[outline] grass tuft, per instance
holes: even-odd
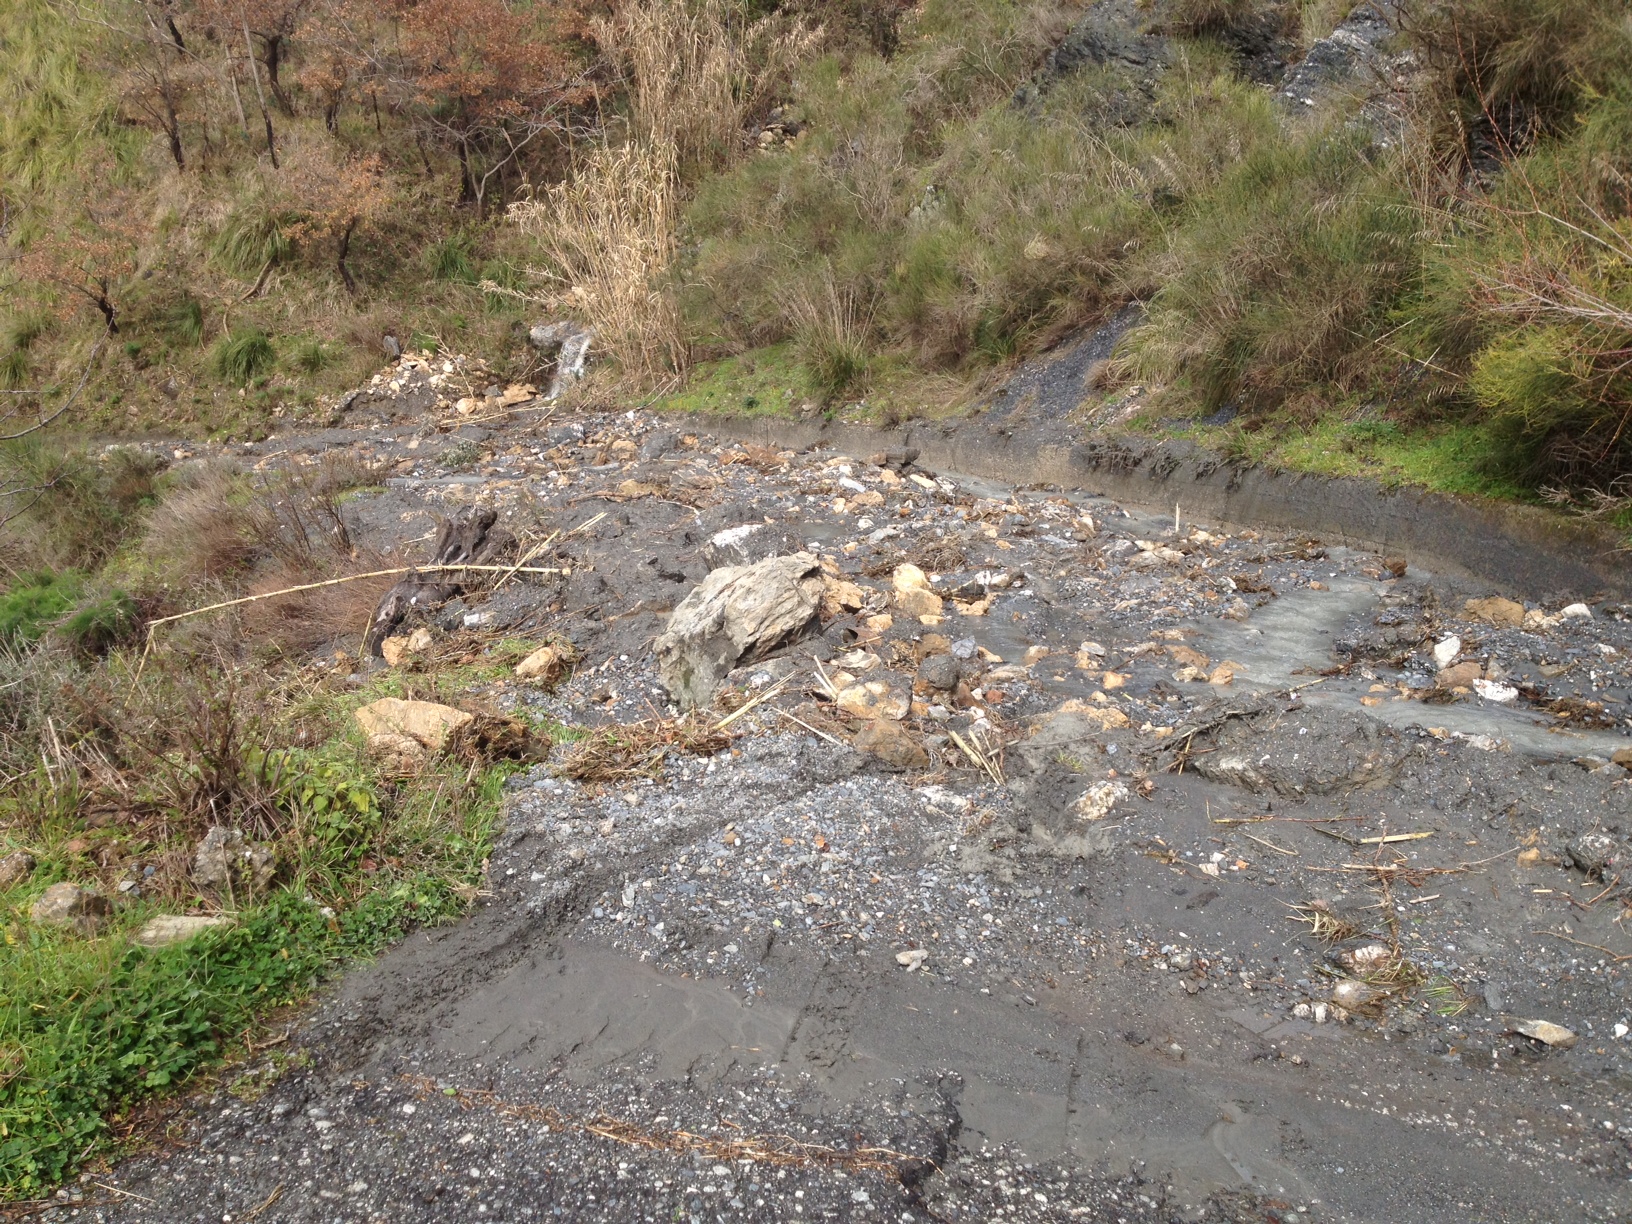
[[[216,375],[229,384],[247,386],[272,369],[276,361],[276,352],[268,335],[257,328],[244,328],[235,330],[217,342],[212,354],[212,362]]]

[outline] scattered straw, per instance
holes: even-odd
[[[731,737],[717,728],[689,716],[679,719],[648,720],[631,724],[602,728],[571,747],[557,770],[562,776],[579,781],[600,782],[617,782],[660,777],[665,756],[676,751],[699,756],[711,755],[730,746]]]
[[[551,1107],[509,1103],[490,1091],[458,1089],[453,1096],[461,1108],[484,1107],[508,1116],[565,1130],[574,1130],[624,1145],[658,1151],[698,1153],[718,1162],[749,1161],[783,1167],[819,1167],[899,1176],[903,1164],[918,1162],[909,1154],[882,1147],[867,1147],[845,1150],[803,1141],[782,1134],[750,1135],[724,1122],[736,1132],[728,1136],[708,1136],[677,1129],[658,1131],[600,1113],[585,1119],[574,1118]],[[402,1078],[416,1087],[424,1096],[446,1095],[430,1077],[403,1074]]]

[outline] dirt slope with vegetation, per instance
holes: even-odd
[[[1405,0],[1378,7],[1220,0],[502,3],[498,0],[0,0],[0,1160],[5,1195],[65,1218],[443,1218],[451,1201],[517,1220],[551,1211],[935,1218],[1610,1219],[1625,1188],[1626,608],[1602,593],[1489,590],[1295,534],[1201,527],[1068,489],[1026,489],[918,467],[919,454],[838,455],[715,442],[692,412],[1043,425],[1063,447],[1134,431],[1200,440],[1229,461],[1271,463],[1539,502],[1621,524],[1627,451],[1632,24],[1609,0]],[[752,607],[809,614],[746,653],[736,630],[651,652],[688,592],[734,590],[721,568],[774,557],[801,576]],[[590,375],[550,401],[553,352],[528,340],[541,319],[592,332]],[[671,652],[724,686],[682,715]],[[295,1013],[329,977],[414,933],[392,957]],[[1454,1168],[1403,1179],[1426,1130]]]

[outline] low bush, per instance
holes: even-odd
[[[276,362],[276,352],[269,337],[259,328],[243,328],[234,330],[218,342],[212,353],[212,363],[216,375],[229,384],[245,386],[272,369]]]
[[[72,571],[57,573],[40,571],[20,575],[0,597],[0,647],[11,648],[37,640],[75,607],[83,587],[83,576]]]

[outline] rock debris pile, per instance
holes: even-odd
[[[692,422],[633,413],[561,415],[480,383],[470,362],[408,355],[339,409],[334,428],[245,447],[240,462],[315,462],[339,448],[382,473],[384,492],[346,504],[352,537],[409,560],[457,512],[480,506],[548,576],[487,584],[405,612],[378,667],[424,669],[520,640],[526,659],[459,701],[553,733],[547,759],[514,774],[482,904],[462,926],[421,936],[341,985],[294,1039],[304,1062],[245,1066],[271,1086],[199,1102],[184,1146],[143,1155],[115,1172],[123,1196],[94,1207],[102,1219],[434,1220],[441,1219],[1610,1220],[1629,1193],[1632,918],[1632,608],[1570,598],[1537,605],[1462,586],[1403,561],[1281,533],[1194,523],[1070,489],[1009,487],[925,469],[907,452],[846,455],[719,440]],[[438,748],[396,708],[368,712],[368,731],[406,757]]]

